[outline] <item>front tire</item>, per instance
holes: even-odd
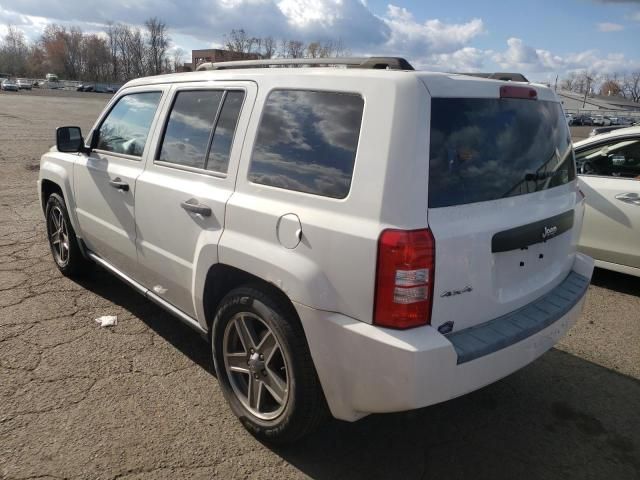
[[[52,193],[47,200],[45,214],[48,240],[52,255],[56,265],[63,275],[70,277],[76,277],[81,275],[86,272],[89,263],[81,253],[75,233],[71,224],[63,197],[56,193]]]
[[[281,444],[294,441],[310,433],[318,427],[327,416],[327,405],[311,357],[302,328],[293,307],[268,289],[249,286],[233,290],[222,300],[213,323],[212,332],[212,350],[217,375],[222,391],[232,410],[250,433],[264,441]]]

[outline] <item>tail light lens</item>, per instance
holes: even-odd
[[[435,241],[431,232],[427,229],[407,231],[390,229],[382,232],[378,244],[377,270],[374,318],[374,324],[385,327],[403,329],[429,324],[432,304],[435,258]]]

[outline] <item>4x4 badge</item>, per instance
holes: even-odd
[[[471,292],[473,289],[469,284],[462,289],[458,290],[445,291],[439,296],[443,298],[445,297],[449,297],[459,295],[464,293]]]

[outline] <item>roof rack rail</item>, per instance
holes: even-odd
[[[467,73],[458,73],[461,75],[473,76],[477,77],[507,81],[530,82],[524,75],[520,73],[510,72],[495,72],[491,73],[477,72],[471,72]]]
[[[329,66],[344,65],[348,68],[377,69],[402,70],[415,70],[409,62],[403,58],[397,57],[340,57],[338,58],[306,58],[251,60],[218,62],[211,62],[203,63],[197,67],[196,71],[254,68],[288,67],[295,66],[314,66],[318,67]]]

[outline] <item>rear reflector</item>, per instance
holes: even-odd
[[[402,329],[430,324],[434,275],[435,241],[429,229],[408,231],[402,230],[386,230],[382,232],[378,244],[378,252],[374,317],[374,324],[385,327]]]
[[[528,99],[537,100],[537,91],[533,88],[521,86],[507,86],[500,86],[500,98],[511,98]]]

